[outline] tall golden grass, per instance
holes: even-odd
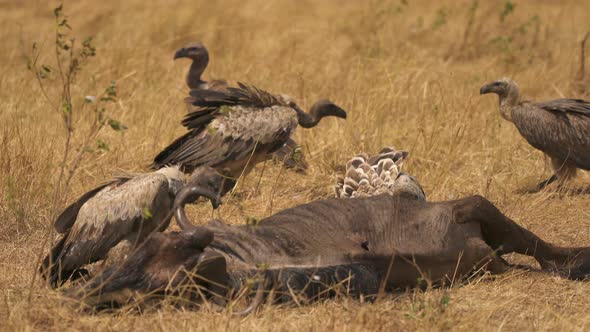
[[[373,152],[389,144],[412,152],[406,169],[421,181],[430,200],[445,200],[477,193],[485,195],[517,222],[553,242],[564,245],[590,244],[590,200],[586,195],[543,192],[535,194],[520,193],[551,174],[543,155],[528,145],[512,125],[499,118],[496,98],[477,94],[483,83],[506,75],[516,79],[525,95],[536,100],[565,96],[586,97],[588,79],[579,77],[580,41],[590,27],[590,4],[582,1],[492,1],[446,0],[294,1],[232,0],[122,1],[66,1],[64,9],[77,36],[94,35],[98,50],[72,88],[77,104],[87,95],[97,95],[114,79],[118,84],[118,101],[109,111],[130,129],[122,132],[103,130],[97,138],[108,145],[108,150],[98,148],[94,140],[60,206],[110,177],[117,170],[144,172],[155,154],[184,131],[179,122],[186,110],[181,102],[187,91],[183,79],[188,62],[171,60],[175,49],[198,39],[208,46],[212,60],[204,77],[247,82],[272,92],[287,93],[305,107],[325,96],[348,110],[348,121],[325,120],[314,130],[299,130],[296,135],[311,166],[307,174],[297,174],[272,163],[258,167],[242,183],[235,198],[229,198],[215,216],[236,224],[267,216],[289,206],[329,196],[336,171],[350,156],[362,151]],[[39,257],[46,252],[52,221],[51,198],[63,151],[65,133],[60,114],[47,103],[26,65],[25,56],[35,40],[42,46],[42,61],[50,62],[54,27],[52,9],[58,4],[44,1],[0,1],[0,327],[5,330],[61,330],[65,329],[122,330],[134,329],[245,330],[369,330],[442,330],[457,329],[504,330],[588,330],[590,324],[589,283],[567,281],[544,273],[521,271],[472,281],[452,289],[402,292],[369,305],[345,298],[301,307],[266,307],[259,313],[241,320],[210,311],[187,311],[167,305],[140,314],[128,308],[114,314],[81,314],[57,293],[34,278]],[[78,145],[90,123],[81,115],[74,122],[74,140]],[[213,215],[208,205],[191,210],[195,222],[203,222]],[[582,173],[572,186],[585,189],[590,179]],[[49,81],[48,93],[54,97],[59,88]],[[532,262],[515,256],[512,262]]]

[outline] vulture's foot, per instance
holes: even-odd
[[[290,158],[288,158],[283,160],[283,164],[285,168],[294,170],[295,172],[300,173],[306,173],[307,168],[308,170],[308,164],[304,161],[306,160],[297,160]]]
[[[302,151],[300,146],[293,140],[288,140],[279,150],[275,151],[273,155],[274,159],[282,163],[285,168],[293,170],[297,172],[305,173],[309,166]]]

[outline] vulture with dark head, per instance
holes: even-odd
[[[55,221],[55,229],[64,236],[51,250],[43,262],[40,271],[43,277],[49,280],[54,287],[66,281],[77,271],[86,265],[103,260],[114,253],[110,251],[117,246],[123,251],[136,247],[153,231],[165,231],[174,212],[174,198],[185,183],[185,175],[176,167],[165,167],[155,172],[119,177],[86,193],[62,212]],[[194,197],[202,195],[210,199],[215,209],[219,203],[218,192],[222,178],[215,170],[208,168],[196,170],[190,181],[195,189]]]
[[[209,62],[209,53],[206,47],[200,42],[195,42],[175,51],[174,60],[182,58],[193,60],[186,76],[186,83],[190,90],[206,90],[227,91],[228,85],[227,80],[221,80],[203,81],[202,76]],[[301,151],[299,144],[290,137],[285,144],[274,153],[275,159],[282,162],[286,168],[294,169],[297,171],[304,171],[309,167]],[[187,103],[189,112],[194,111],[193,104]]]
[[[499,108],[501,116],[515,125],[522,136],[535,148],[542,151],[550,158],[554,174],[547,180],[542,182],[537,186],[541,189],[557,179],[560,185],[569,179],[575,177],[577,168],[590,170],[590,101],[578,99],[558,99],[541,102],[524,101],[520,99],[518,84],[509,78],[503,78],[482,86],[479,94],[496,93],[499,97]]]
[[[323,117],[332,116],[346,119],[346,112],[338,106],[328,100],[321,99],[313,105],[307,114],[287,97],[274,95],[252,86],[238,83],[239,88],[228,87],[226,91],[204,90],[191,90],[190,95],[186,100],[195,109],[187,115],[182,123],[189,131],[184,135],[177,139],[156,156],[152,165],[155,170],[168,165],[179,165],[184,172],[191,172],[196,168],[204,165],[211,166],[235,181],[243,174],[247,174],[256,164],[271,158],[273,153],[280,149],[289,141],[290,137],[298,125],[307,128],[315,127]]]

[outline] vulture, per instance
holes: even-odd
[[[530,145],[546,154],[550,159],[554,174],[548,179],[538,184],[540,190],[557,179],[560,186],[566,181],[575,177],[577,168],[590,170],[590,101],[579,99],[558,99],[541,102],[524,101],[520,99],[518,84],[509,78],[503,78],[482,86],[479,94],[496,93],[499,97],[499,110],[502,117],[514,124],[520,133]]]
[[[396,147],[384,147],[377,155],[370,156],[365,153],[360,154],[349,160],[346,164],[346,172],[344,177],[338,178],[335,188],[336,198],[370,197],[386,193],[392,195],[398,193],[402,193],[423,201],[425,200],[425,195],[424,191],[416,179],[412,176],[401,171],[402,165],[409,152],[396,150]]]
[[[238,83],[238,87],[228,87],[226,91],[207,90],[199,89],[190,91],[190,96],[185,100],[193,106],[194,110],[186,115],[182,123],[189,131],[173,142],[155,157],[152,168],[157,169],[170,165],[179,165],[184,172],[190,173],[196,168],[205,165],[215,168],[230,179],[224,193],[228,190],[240,175],[249,173],[255,164],[272,158],[272,154],[288,143],[291,135],[298,125],[307,128],[315,127],[323,117],[330,116],[346,119],[346,111],[328,100],[323,99],[316,102],[307,114],[287,97],[274,95],[253,86]]]
[[[184,58],[190,59],[192,61],[186,77],[186,84],[190,90],[208,90],[227,91],[228,85],[227,80],[220,80],[204,81],[201,77],[209,62],[209,53],[206,47],[200,42],[195,42],[177,50],[174,55],[174,60]],[[275,158],[283,163],[286,168],[294,169],[297,171],[305,171],[308,167],[300,148],[298,144],[293,139],[289,138],[285,144],[274,153]],[[193,105],[187,102],[187,106],[190,112],[194,110]]]
[[[82,266],[106,259],[113,248],[118,247],[111,254],[134,247],[140,243],[153,231],[165,231],[174,212],[174,197],[185,184],[185,175],[176,167],[165,167],[157,171],[150,173],[121,176],[86,193],[64,210],[56,219],[54,225],[56,230],[63,235],[62,239],[53,247],[42,263],[40,270],[43,277],[47,279],[54,288],[62,284],[76,273],[80,273]],[[197,193],[210,199],[214,209],[220,204],[217,192],[222,179],[212,168],[202,168],[195,171],[191,178],[191,183],[197,183]]]

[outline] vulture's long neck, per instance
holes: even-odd
[[[501,116],[508,121],[512,122],[512,111],[515,107],[519,105],[520,98],[518,88],[512,86],[507,92],[507,93],[499,96],[499,108]]]
[[[200,61],[194,60],[190,67],[187,75],[186,82],[188,86],[191,90],[194,89],[207,89],[207,82],[202,80],[201,77],[207,65],[207,62]]]
[[[320,117],[318,117],[314,114],[310,114],[305,112],[300,108],[296,105],[293,106],[297,114],[298,122],[298,123],[301,127],[306,128],[310,128],[314,127],[319,123],[320,119]]]

